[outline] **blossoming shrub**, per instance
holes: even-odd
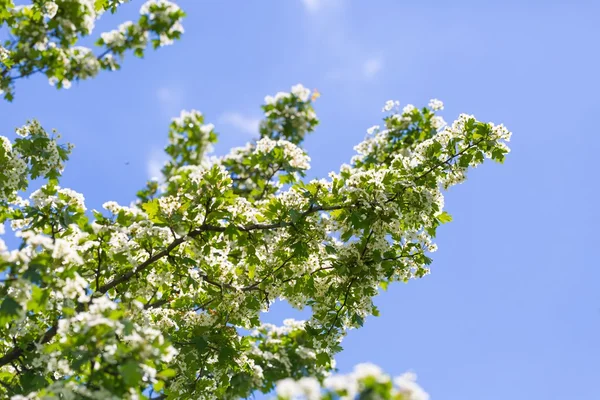
[[[298,84],[289,92],[266,98],[259,139],[218,158],[209,154],[218,134],[199,111],[185,111],[171,123],[162,181],[149,181],[130,206],[107,201],[102,211],[86,209],[83,195],[59,186],[59,178],[72,146],[60,144],[35,121],[21,127],[14,143],[3,137],[0,158],[0,221],[8,221],[22,244],[10,252],[0,239],[0,396],[7,398],[114,398],[225,399],[245,397],[257,390],[268,393],[276,387],[279,398],[338,398],[427,399],[410,374],[393,380],[373,366],[362,366],[346,377],[330,376],[341,341],[349,330],[361,327],[368,316],[379,314],[372,300],[382,286],[428,275],[437,227],[452,219],[445,211],[442,190],[465,180],[467,170],[488,159],[503,162],[510,134],[503,126],[478,121],[471,115],[462,115],[448,126],[438,114],[444,105],[436,99],[424,108],[386,103],[382,125],[371,128],[350,162],[321,180],[303,181],[311,160],[302,147],[303,140],[318,124],[310,91]],[[278,299],[311,311],[308,321],[287,320],[281,327],[261,323],[260,316]],[[27,199],[22,197],[32,178],[43,182]]]

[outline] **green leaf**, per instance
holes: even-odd
[[[298,222],[298,221],[301,217],[301,215],[298,211],[294,210],[290,210],[289,214],[290,214],[291,219],[294,224]]]
[[[226,228],[224,234],[230,238],[231,239],[235,238],[239,233],[237,226],[235,224],[231,223]]]
[[[473,156],[471,153],[467,153],[460,157],[459,162],[458,162],[460,167],[467,168],[473,157]]]
[[[23,277],[33,283],[38,284],[38,285],[42,283],[42,277],[38,271],[39,264],[30,264],[28,269],[27,270],[23,275]]]
[[[128,225],[127,222],[128,219],[126,215],[124,210],[120,210],[117,215],[117,219],[116,220],[119,225],[123,225],[124,226]]]
[[[106,0],[95,0],[94,4],[96,12],[101,10],[105,7],[106,3]]]
[[[352,212],[350,216],[350,218],[353,228],[358,229],[360,229],[363,225],[363,221],[359,212]]]
[[[120,368],[122,376],[126,384],[130,387],[134,387],[138,386],[143,376],[138,363],[133,360],[130,360],[123,364]]]
[[[50,296],[50,293],[48,289],[42,289],[37,286],[32,286],[32,295],[30,300],[28,301],[27,306],[28,310],[35,312],[41,312],[44,308],[43,306],[46,304]]]
[[[33,391],[38,390],[48,385],[49,382],[47,380],[44,376],[31,371],[28,371],[21,375],[20,376],[20,382],[23,387]]]
[[[292,247],[294,255],[300,257],[307,257],[308,255],[308,245],[301,241],[293,244]]]
[[[201,353],[203,353],[208,347],[208,343],[207,339],[204,336],[200,335],[196,337],[191,341],[195,344],[197,350]]]
[[[256,265],[254,264],[250,264],[248,268],[248,275],[250,279],[253,279],[255,277]]]
[[[153,386],[154,391],[159,392],[164,388],[164,381],[160,380],[159,379]]]
[[[142,207],[144,211],[148,214],[149,219],[153,222],[162,222],[162,219],[160,217],[160,208],[159,204],[158,199],[153,199],[153,200],[143,204]]]
[[[452,221],[452,216],[448,213],[444,211],[438,216],[438,220],[442,223],[447,223]]]
[[[353,235],[352,230],[348,230],[344,232],[343,232],[341,236],[341,240],[344,242],[347,242],[352,236]]]
[[[380,312],[378,308],[375,306],[373,306],[372,309],[372,315],[376,317],[380,316]]]
[[[325,366],[329,364],[331,359],[330,360],[330,356],[326,353],[318,353],[316,357],[317,365],[321,366]]]
[[[296,179],[295,178],[292,174],[281,174],[283,175],[279,175],[279,182],[285,185],[285,184],[289,184],[294,183]]]
[[[0,324],[5,324],[9,322],[19,316],[19,312],[22,308],[20,304],[11,297],[7,295],[0,306]]]
[[[364,320],[360,315],[356,314],[354,314],[352,320],[361,327],[364,325]]]
[[[157,374],[158,377],[162,379],[171,378],[177,375],[177,371],[173,369],[168,368],[161,371]]]
[[[492,150],[492,158],[493,160],[498,162],[503,163],[505,158],[505,151],[499,148],[495,148],[497,149]]]

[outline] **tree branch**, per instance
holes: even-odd
[[[122,283],[126,282],[141,272],[148,268],[157,261],[167,256],[176,248],[185,241],[186,237],[179,237],[172,242],[163,250],[156,253],[140,264],[131,270],[118,276],[111,281],[99,287],[94,294],[104,294]],[[14,347],[0,358],[0,367],[10,363],[20,357],[24,352],[34,350],[36,342],[41,343],[47,343],[57,334],[58,322],[55,322],[38,341],[27,344],[23,347]],[[237,229],[244,232],[249,232],[257,230],[268,230],[288,227],[292,226],[292,222],[281,221],[281,222],[269,224],[252,224],[244,226],[236,226]],[[338,210],[353,206],[353,204],[337,204],[339,205],[321,206],[310,205],[309,209],[299,215],[304,217],[320,211],[331,211]],[[437,168],[449,163],[454,159],[483,141],[486,138],[482,138],[461,151],[442,162],[433,166],[415,179],[418,180],[423,178]],[[204,223],[198,229],[191,231],[188,237],[192,238],[200,235],[204,232],[225,232],[226,227],[217,226]],[[329,329],[328,333],[332,330],[337,320],[347,301],[350,289],[356,277],[350,281],[342,306],[338,310],[333,323]],[[165,303],[157,302],[152,305],[147,305],[148,308],[159,307]],[[402,192],[398,192],[387,201],[392,201]],[[246,290],[251,290],[249,286]],[[366,245],[363,253],[366,249]]]
[[[335,318],[334,319],[332,323],[327,332],[327,335],[329,335],[335,326],[341,312],[345,307],[349,296],[350,290],[357,277],[353,277],[348,286],[346,290],[346,291],[343,302],[340,307],[336,312]]]

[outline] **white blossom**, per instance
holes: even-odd
[[[428,105],[431,109],[435,111],[442,110],[444,109],[444,105],[443,102],[437,99],[431,99],[428,104]]]
[[[392,110],[395,107],[399,107],[399,102],[397,101],[391,100],[387,100],[382,110],[383,112],[387,112]]]
[[[50,19],[54,18],[58,10],[59,6],[53,1],[48,1],[44,3],[43,7],[45,12],[45,16]]]
[[[292,93],[302,101],[307,101],[310,96],[310,90],[306,88],[301,84],[296,84],[298,85],[293,86],[291,90]]]

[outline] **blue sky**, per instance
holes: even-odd
[[[300,82],[323,93],[315,107],[322,122],[317,131],[305,143],[313,161],[310,177],[323,176],[351,158],[353,146],[364,138],[366,129],[381,120],[381,106],[389,98],[421,106],[434,96],[446,102],[444,116],[449,122],[463,111],[486,121],[503,122],[514,134],[506,165],[485,165],[471,172],[467,182],[447,192],[446,204],[455,221],[441,228],[431,276],[405,284],[395,284],[376,299],[383,316],[368,319],[363,329],[350,332],[337,362],[342,372],[359,362],[376,362],[394,375],[412,369],[434,400],[497,399],[600,399],[600,272],[595,261],[599,222],[597,176],[599,88],[600,54],[598,50],[600,3],[579,1],[429,1],[274,0],[257,2],[180,0],[179,4],[188,12],[183,39],[173,46],[149,53],[144,61],[129,57],[120,72],[108,73],[59,93],[39,76],[18,83],[15,103],[0,103],[0,128],[5,136],[31,118],[38,118],[46,128],[57,128],[76,148],[62,184],[85,194],[89,208],[97,208],[108,199],[127,204],[160,162],[169,122],[183,107],[200,109],[221,132],[218,155],[253,138],[263,97]],[[98,29],[110,29],[123,19],[135,18],[141,1],[133,1],[117,16],[103,17]],[[266,319],[280,322],[287,314],[287,308],[277,305]]]

